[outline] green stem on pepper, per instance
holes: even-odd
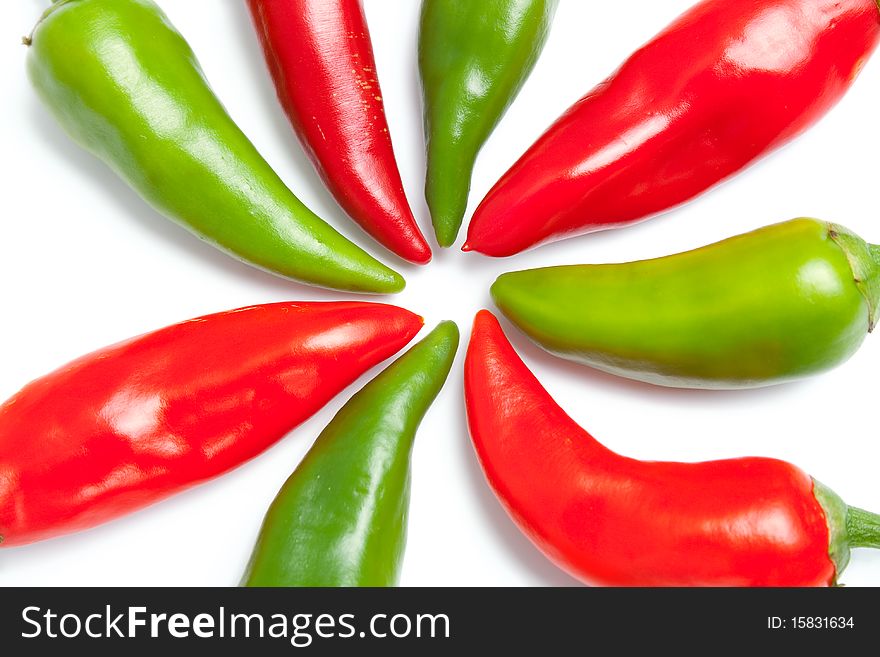
[[[846,527],[848,540],[850,547],[880,548],[880,515],[852,506],[847,506]]]

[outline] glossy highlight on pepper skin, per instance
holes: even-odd
[[[314,285],[359,292],[382,293],[398,292],[406,285],[400,276],[336,232],[295,197],[229,116],[206,81],[192,50],[152,0],[58,0],[44,15],[29,40],[28,75],[42,100],[73,139],[106,163],[158,211],[207,242],[245,262],[278,275]]]
[[[482,0],[478,2],[462,2],[458,0],[423,0],[419,36],[419,63],[423,94],[427,159],[426,196],[438,242],[443,247],[450,247],[458,234],[467,205],[473,167],[479,151],[515,97],[534,66],[546,40],[557,5],[557,0]]]
[[[244,579],[245,586],[396,586],[405,548],[410,482],[410,453],[419,424],[448,376],[459,342],[459,331],[453,322],[444,322],[352,397],[329,424],[276,497],[266,517]]]
[[[399,307],[355,302],[307,302],[253,306],[193,319],[97,351],[29,384],[0,407],[0,545],[17,546],[85,529],[134,511],[228,471],[263,452],[323,406],[361,374],[398,351],[413,338],[422,326],[421,318]]]
[[[567,110],[493,187],[474,214],[464,249],[502,258],[543,243],[598,230],[622,226],[658,214],[695,197],[801,133],[820,118],[843,96],[880,39],[880,12],[875,0],[702,0],[629,58],[616,72]]]
[[[381,244],[404,259],[420,264],[431,261],[431,251],[416,223],[406,198],[394,154],[376,69],[371,40],[361,0],[249,0],[248,4],[281,102],[302,144],[328,188],[341,206],[358,224]]]
[[[880,306],[880,248],[866,243],[841,226],[812,219],[798,219],[774,225],[691,251],[639,262],[552,267],[502,274],[492,286],[492,296],[501,311],[533,340],[551,353],[621,376],[667,386],[705,388],[736,388],[768,385],[800,378],[836,367],[855,353],[876,322]]]
[[[624,457],[607,449],[573,421],[553,400],[513,350],[495,317],[481,310],[475,321],[465,364],[465,394],[470,434],[488,482],[515,523],[550,560],[587,584],[623,586],[832,586],[848,561],[851,547],[880,547],[880,516],[845,505],[836,495],[791,464],[769,458],[744,458],[698,463],[646,462]]]

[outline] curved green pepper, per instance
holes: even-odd
[[[303,282],[345,290],[381,293],[401,291],[405,283],[401,277],[335,231],[306,207],[290,191],[229,116],[208,85],[192,50],[152,0],[57,0],[42,17],[31,37],[27,71],[38,93],[73,139],[107,163],[156,209],[215,246],[262,269]]]
[[[457,348],[460,333],[453,322],[444,322],[350,399],[323,431],[307,455],[282,488],[267,513],[242,584],[246,586],[391,586],[397,583],[405,545],[409,492],[411,447],[420,422],[447,379]]]
[[[705,388],[734,388],[766,385],[791,380],[832,368],[853,355],[877,321],[880,297],[880,247],[869,245],[843,227],[811,219],[797,219],[764,228],[685,253],[633,263],[555,267],[503,274],[492,286],[492,297],[505,315],[537,343],[552,353],[615,374],[660,385]]]
[[[476,3],[457,0],[424,0],[422,5],[419,41],[419,62],[424,100],[424,117],[427,148],[427,175],[425,192],[438,242],[443,247],[451,246],[455,240],[466,209],[472,172],[478,152],[518,92],[534,65],[545,42],[558,0],[482,0]]]

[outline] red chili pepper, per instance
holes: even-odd
[[[248,0],[249,5],[279,97],[305,149],[331,192],[342,208],[376,240],[405,259],[421,264],[431,261],[431,251],[415,221],[405,195],[394,155],[375,66],[371,40],[361,2],[357,0]]]
[[[225,472],[258,455],[304,421],[362,373],[401,349],[420,330],[422,319],[401,308],[380,304],[347,302],[321,303],[265,304],[197,318],[89,354],[32,383],[0,407],[0,540],[4,546],[24,544],[94,526],[145,506]]]
[[[622,67],[563,114],[494,186],[474,214],[464,249],[506,257],[543,242],[627,224],[667,210],[698,195],[789,140],[817,121],[841,98],[880,39],[880,15],[876,0],[703,0],[628,59]]]
[[[607,585],[820,586],[833,584],[848,561],[850,547],[880,547],[880,517],[844,504],[837,496],[791,464],[767,458],[747,458],[699,463],[643,462],[610,452],[565,414],[518,357],[492,314],[483,310],[476,317],[465,365],[465,393],[470,433],[489,483],[515,522],[550,559],[584,581]]]

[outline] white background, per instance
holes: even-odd
[[[71,142],[39,103],[24,74],[27,49],[19,44],[49,1],[0,2],[0,110],[2,194],[0,209],[0,399],[5,399],[29,381],[82,354],[124,338],[202,314],[261,302],[352,297],[291,283],[251,269],[213,250],[154,212],[100,162]],[[488,286],[504,270],[559,264],[629,260],[672,253],[795,216],[811,215],[845,224],[869,240],[879,241],[880,61],[870,61],[849,95],[811,132],[733,180],[683,208],[638,226],[553,244],[503,261],[453,250],[438,253],[427,269],[392,261],[340,212],[305,158],[275,98],[243,0],[161,0],[161,5],[195,50],[212,85],[232,115],[298,196],[321,216],[406,274],[408,288],[390,300],[425,315],[429,326],[446,317],[460,322],[465,345],[474,311],[489,304]],[[880,511],[877,373],[880,337],[869,337],[859,353],[839,369],[811,380],[768,389],[733,392],[678,391],[625,381],[546,356],[511,329],[513,343],[559,403],[602,442],[628,455],[650,459],[700,460],[763,454],[793,461],[834,489],[851,504]],[[310,444],[344,401],[370,378],[368,374],[273,449],[225,477],[120,520],[80,534],[0,552],[0,585],[236,585],[269,502]],[[402,578],[403,585],[568,585],[576,582],[544,559],[513,526],[484,483],[467,435],[462,407],[461,353],[447,385],[424,421],[415,445],[410,530]],[[474,174],[471,211],[492,184],[553,119],[690,4],[690,0],[599,2],[562,1],[544,54],[511,109],[484,148]],[[408,196],[424,232],[432,235],[422,193],[424,162],[416,56],[418,0],[367,0],[366,6],[389,123]],[[849,585],[880,585],[880,553],[859,549],[841,581]]]

